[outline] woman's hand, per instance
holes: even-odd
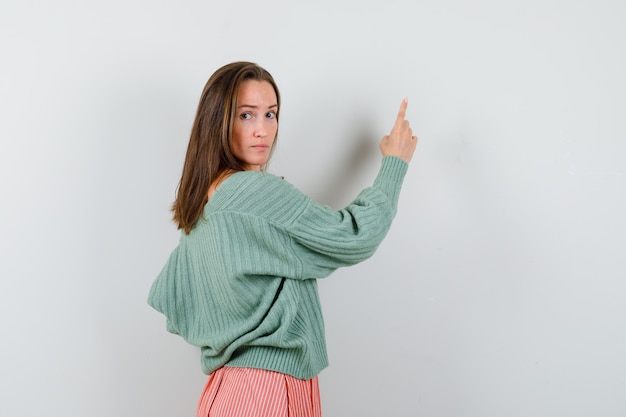
[[[380,143],[380,149],[383,156],[396,156],[409,163],[412,157],[418,140],[416,136],[413,136],[412,130],[407,120],[405,120],[406,111],[408,104],[408,100],[405,98],[402,102],[394,125],[389,135],[384,136]]]

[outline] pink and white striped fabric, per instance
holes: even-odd
[[[319,387],[317,376],[308,380],[303,380],[281,373],[259,369],[248,368],[222,367],[211,374],[199,401],[197,417],[321,417],[321,408]]]

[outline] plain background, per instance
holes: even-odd
[[[325,416],[537,417],[626,416],[626,139],[626,4],[619,0],[329,1],[55,1],[2,2],[0,9],[0,192],[0,312],[3,324],[0,351],[0,416],[192,416],[206,377],[200,371],[198,350],[165,331],[165,319],[145,304],[149,287],[179,239],[170,212],[199,95],[211,72],[233,60],[254,60],[272,72],[283,94],[279,147],[270,168],[321,202],[339,209],[372,181],[379,166],[378,140],[390,130],[402,97],[410,98],[408,117],[420,139],[401,197],[398,215],[390,233],[373,258],[320,282],[331,364],[320,376]]]

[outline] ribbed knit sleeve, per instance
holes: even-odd
[[[393,207],[393,213],[395,214],[402,183],[408,168],[408,163],[397,157],[392,156],[388,156],[383,158],[380,170],[374,182],[373,187],[379,189],[387,195]]]
[[[293,238],[293,249],[303,265],[302,278],[316,278],[325,276],[340,267],[356,264],[372,256],[388,231],[396,212],[400,188],[408,166],[407,162],[395,157],[387,157],[383,159],[380,171],[374,182],[373,186],[362,191],[354,201],[342,210],[336,210],[309,200],[306,207],[287,229]]]

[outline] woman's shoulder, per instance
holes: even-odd
[[[281,190],[285,191],[289,190],[299,192],[296,188],[282,177],[266,171],[242,171],[231,174],[227,179],[225,179],[221,186],[226,191],[230,193],[242,193],[255,192],[260,187],[266,187],[265,190],[269,191],[267,187],[271,187],[271,189]]]
[[[306,204],[310,199],[282,177],[266,171],[241,171],[233,174],[224,180],[214,193],[207,204],[213,211],[238,211],[253,214],[284,211],[285,209],[296,210]]]

